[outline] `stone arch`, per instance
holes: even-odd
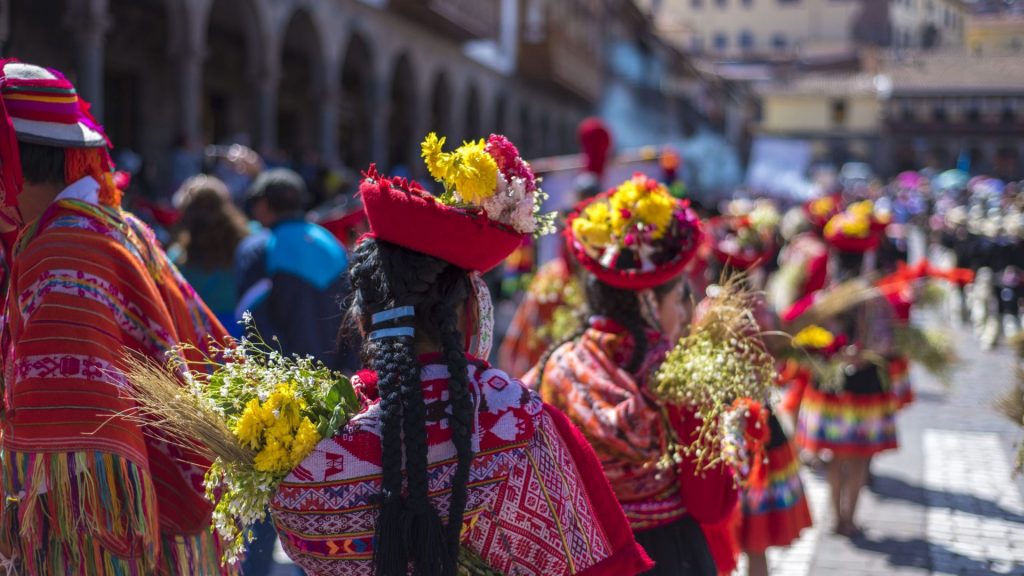
[[[412,169],[415,158],[413,145],[417,140],[417,135],[413,133],[416,122],[416,110],[417,102],[415,69],[407,52],[402,52],[395,60],[390,80],[388,119],[388,166],[390,171],[394,172],[396,167],[404,167],[397,174],[407,176]]]
[[[374,72],[373,60],[374,56],[373,48],[362,33],[357,31],[351,34],[342,59],[340,77],[340,95],[338,121],[339,139],[338,145],[342,162],[348,167],[363,170],[371,161],[373,133],[372,135]]]
[[[464,132],[467,139],[481,138],[483,130],[482,125],[481,100],[476,84],[470,81],[468,85],[465,106]]]
[[[182,36],[189,28],[183,0],[109,0],[107,17],[111,30],[132,30],[131,34],[108,33],[105,39],[103,85],[103,125],[114,146],[115,161],[125,151],[129,150],[147,159],[151,165],[144,173],[136,174],[132,181],[138,186],[155,188],[156,195],[170,194],[176,182],[171,181],[168,151],[184,140],[178,102],[179,71],[177,63],[182,49]],[[177,121],[150,123],[147,117],[153,110],[166,110],[175,115]],[[133,168],[129,162],[122,162],[125,168]]]
[[[507,120],[509,106],[507,97],[503,94],[498,94],[495,99],[494,110],[494,119],[493,121],[494,131],[499,134],[505,134],[508,127],[508,118]]]
[[[259,126],[259,90],[260,76],[269,73],[268,48],[271,42],[261,4],[254,0],[211,0],[204,23],[206,32],[206,57],[203,70],[204,95],[202,105],[204,138],[211,143],[239,142],[254,146],[256,142],[252,129]]]
[[[62,15],[67,13],[73,3],[69,0],[54,0],[50,2],[9,2],[9,32],[3,46],[4,56],[16,57],[25,62],[56,68],[67,74],[71,80],[75,80],[74,44],[72,36],[59,26],[54,26],[54,15]]]
[[[277,146],[296,165],[313,162],[318,148],[317,116],[319,99],[323,88],[325,59],[322,37],[312,14],[306,8],[299,8],[291,13],[282,34],[280,46],[280,78],[278,88],[278,104],[276,117]]]
[[[530,158],[536,155],[534,147],[535,137],[535,129],[531,123],[532,117],[529,106],[525,102],[520,105],[517,120],[517,133],[519,137],[519,147],[522,154],[528,158]]]
[[[434,131],[441,135],[450,135],[452,130],[452,101],[453,93],[450,81],[446,72],[442,70],[437,73],[432,84],[429,130]]]

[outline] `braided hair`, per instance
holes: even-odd
[[[473,403],[471,397],[463,336],[458,325],[458,313],[470,294],[467,273],[445,261],[374,239],[366,239],[355,248],[351,265],[352,293],[349,317],[366,331],[370,327],[372,314],[397,307],[413,306],[415,319],[403,318],[372,326],[376,329],[412,323],[416,335],[364,340],[361,351],[364,364],[377,372],[382,426],[382,484],[375,535],[374,567],[376,576],[405,576],[411,561],[417,576],[451,576],[456,572],[460,536],[467,498],[472,449]],[[440,346],[450,374],[448,389],[451,406],[450,424],[458,457],[452,487],[447,530],[428,496],[426,410],[415,347],[418,341]],[[403,451],[408,490],[403,498]]]
[[[632,337],[634,342],[631,358],[625,367],[628,372],[634,373],[640,369],[647,352],[648,343],[646,331],[648,327],[641,309],[640,292],[632,290],[617,288],[603,282],[592,276],[587,277],[585,291],[589,315],[603,316],[623,326]],[[549,347],[540,364],[542,373],[554,352],[565,344],[577,340],[585,333],[587,326],[586,322],[578,331],[564,340]],[[652,288],[656,297],[660,298],[671,291],[681,279],[677,279]]]

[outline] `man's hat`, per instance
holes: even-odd
[[[3,65],[1,94],[3,102],[19,141],[62,148],[76,147],[83,148],[108,146],[108,142],[100,127],[88,112],[88,104],[79,98],[73,85],[57,71],[30,64],[7,60]]]

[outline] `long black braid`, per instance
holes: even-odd
[[[463,350],[464,338],[458,327],[458,318],[455,310],[468,297],[468,288],[465,273],[451,266],[440,278],[439,286],[443,287],[439,299],[430,312],[432,323],[439,328],[441,345],[450,374],[448,391],[452,409],[451,426],[458,459],[451,498],[448,526],[448,556],[457,557],[462,523],[468,495],[467,487],[472,459],[472,430],[474,409],[469,387],[467,360]]]
[[[414,306],[416,336],[365,340],[362,350],[363,362],[377,373],[382,415],[382,489],[380,497],[380,515],[376,526],[374,565],[377,576],[405,576],[411,561],[416,575],[430,576],[453,575],[456,569],[462,520],[465,510],[469,468],[472,458],[471,442],[473,405],[469,393],[467,366],[457,322],[457,311],[466,301],[468,280],[465,272],[441,260],[375,240],[365,240],[354,250],[351,272],[353,293],[350,315],[365,331],[409,324],[408,318],[370,327],[371,314],[400,306]],[[436,510],[428,498],[426,411],[415,348],[416,341],[441,343],[450,374],[449,393],[452,405],[453,441],[457,449],[459,460],[452,488],[449,526],[446,534]],[[402,448],[405,454],[408,495],[402,498]]]

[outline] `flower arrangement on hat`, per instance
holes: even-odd
[[[873,203],[869,200],[864,200],[849,205],[846,209],[831,217],[824,227],[824,236],[826,241],[840,250],[852,252],[865,252],[875,248],[879,245],[881,231],[885,229],[885,222],[876,217]]]
[[[804,209],[809,219],[813,225],[819,228],[825,226],[829,219],[839,212],[841,208],[840,202],[838,197],[834,195],[826,195],[809,201],[804,205]]]
[[[619,186],[580,204],[568,218],[567,241],[577,260],[600,280],[615,287],[638,290],[652,287],[678,275],[689,261],[698,247],[702,233],[700,220],[687,201],[674,198],[664,185],[645,175],[639,173]]]
[[[504,136],[493,134],[486,140],[467,141],[450,153],[443,151],[447,139],[431,131],[421,144],[422,156],[432,177],[444,186],[444,194],[439,198],[444,205],[469,210],[482,210],[490,219],[507,226],[522,234],[544,235],[554,231],[554,213],[541,214],[542,205],[548,197],[539,186],[539,181],[529,164],[521,157],[517,148]]]
[[[775,245],[775,236],[781,217],[772,203],[760,202],[752,207],[748,204],[736,207],[730,206],[730,215],[720,218],[713,227],[715,237],[714,252],[719,261],[733,268],[744,270],[763,264],[770,258]]]
[[[202,370],[192,370],[178,360],[164,365],[131,353],[125,357],[126,375],[133,386],[130,395],[140,408],[133,416],[181,445],[189,447],[213,462],[204,479],[206,498],[214,504],[213,523],[224,542],[224,564],[236,563],[252,535],[251,526],[263,520],[277,488],[290,471],[311,453],[320,440],[329,437],[359,409],[359,402],[349,379],[309,357],[285,356],[265,343],[251,326],[251,316],[245,319],[250,337],[226,347],[213,349]],[[183,358],[184,344],[173,350],[167,358]]]

